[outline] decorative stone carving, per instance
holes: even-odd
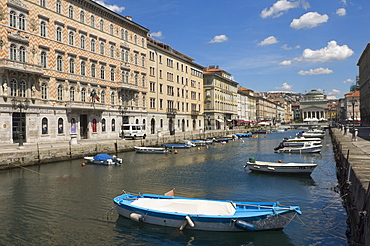
[[[3,85],[3,96],[8,96],[8,90],[7,81],[5,78],[2,87]]]
[[[15,5],[16,5],[26,10],[28,10],[27,4],[26,6],[22,1],[18,0],[8,0],[9,3]]]

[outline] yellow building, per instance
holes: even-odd
[[[2,127],[0,143],[18,142],[20,139],[29,142],[75,140],[83,138],[93,139],[119,137],[121,121],[128,123],[140,122],[146,124],[148,83],[147,66],[147,42],[148,30],[134,22],[130,17],[123,17],[91,0],[9,0],[0,2],[0,30],[1,34],[0,45],[0,123]],[[10,102],[15,102],[14,110]]]
[[[149,62],[148,60],[149,74],[148,73],[149,86],[148,98],[149,98],[148,118],[150,126],[150,134],[162,132],[168,132],[172,135],[178,132],[199,131],[203,129],[203,75],[202,73],[203,67],[193,62],[193,59],[175,50],[170,46],[148,38]]]

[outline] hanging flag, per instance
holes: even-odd
[[[175,188],[173,188],[173,189],[169,191],[164,194],[166,196],[174,196],[175,195],[174,192]]]
[[[99,102],[100,102],[100,99],[97,95],[95,91],[92,91],[90,97],[91,95],[91,98]]]

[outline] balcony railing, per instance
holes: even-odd
[[[35,74],[39,75],[43,75],[43,69],[41,65],[32,64],[9,59],[3,59],[0,59],[0,69],[3,70],[14,70],[22,72]]]
[[[176,115],[177,113],[177,109],[171,108],[167,108],[167,114],[170,115]]]

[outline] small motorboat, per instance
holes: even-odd
[[[100,153],[102,154],[98,154],[93,157],[84,157],[84,158],[87,162],[87,164],[106,165],[121,165],[122,163],[122,159],[115,156],[116,155],[111,156],[105,153]]]
[[[320,141],[323,139],[319,138],[310,138],[300,137],[296,137],[294,138],[285,138],[283,139],[287,142],[303,142],[316,141]]]
[[[234,135],[239,138],[247,138],[252,137],[252,133],[235,133]]]
[[[141,153],[158,154],[162,154],[171,152],[171,150],[167,148],[153,147],[140,147],[134,146],[136,153]]]
[[[185,143],[189,143],[189,142],[194,145],[197,146],[203,146],[208,145],[213,143],[213,140],[184,140]]]
[[[298,154],[305,153],[317,153],[321,152],[322,146],[323,145],[313,142],[303,142],[303,147],[302,145],[288,146],[284,146],[283,142],[281,143],[280,143],[278,147],[274,148],[274,151],[277,153],[300,153]]]
[[[229,138],[213,138],[213,142],[218,143],[226,143],[231,139]]]
[[[244,168],[248,167],[251,171],[266,172],[270,173],[289,174],[297,174],[310,175],[316,167],[319,164],[307,163],[284,163],[280,160],[277,161],[279,162],[272,162],[256,161],[254,157],[250,157],[249,160],[244,167]]]
[[[192,147],[194,147],[196,146],[192,143],[188,141],[184,143],[169,143],[163,144],[161,145],[165,148],[172,149],[188,149]]]
[[[271,230],[281,230],[290,223],[296,214],[301,214],[300,206],[283,206],[276,202],[246,202],[219,200],[213,200],[178,197],[170,195],[140,194],[134,194],[126,193],[113,198],[118,214],[122,216],[138,222],[177,228],[180,230],[187,229],[210,231],[222,231],[237,232]]]

